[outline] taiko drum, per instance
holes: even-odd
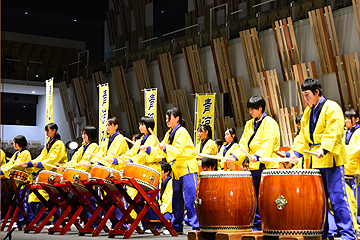
[[[322,234],[325,220],[325,194],[322,179],[319,170],[311,169],[270,169],[263,171],[259,192],[259,210],[263,231],[267,235],[271,235],[275,236],[284,235],[318,236]]]
[[[130,163],[126,164],[123,170],[123,175],[122,179],[128,179],[132,176],[137,182],[145,191],[154,190],[156,189],[159,183],[160,179],[160,173],[154,169],[150,167],[143,165],[135,163]]]
[[[39,174],[36,180],[36,183],[42,183],[51,184],[60,183],[62,175],[55,172],[44,170],[42,170]]]
[[[256,195],[252,178],[251,173],[247,171],[231,171],[227,172],[219,171],[203,171],[199,176],[199,182],[196,194],[196,211],[201,231],[207,232],[234,231],[243,231],[252,229],[255,212]]]

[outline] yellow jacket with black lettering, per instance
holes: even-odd
[[[45,170],[56,172],[63,174],[63,172],[58,171],[54,168],[47,165],[45,164],[47,163],[53,165],[64,165],[67,161],[67,154],[66,152],[64,143],[60,140],[56,140],[51,147],[49,151],[47,151],[46,146],[45,146],[40,154],[37,158],[32,161],[35,162],[41,162],[44,167],[44,171]],[[29,196],[29,202],[38,202],[40,201],[36,196],[35,194],[31,193]],[[49,199],[49,195],[43,190],[39,190],[40,194],[47,200]],[[34,167],[29,169],[34,169],[35,173],[36,172],[42,169],[40,169]]]
[[[346,130],[344,131],[344,135],[343,142],[346,150],[347,156],[346,163],[344,167],[345,169],[345,175],[348,175],[353,174],[359,171],[360,150],[360,129],[359,129],[355,131],[354,131],[352,135],[348,144],[347,145],[345,144],[346,138]]]
[[[74,154],[69,162],[64,165],[65,169],[75,163],[79,163],[88,164],[89,161],[93,158],[94,158],[91,154],[96,154],[98,153],[100,149],[97,143],[93,142],[91,144],[90,142],[84,153],[84,149],[82,145]],[[73,165],[74,168],[77,169],[91,173],[91,169],[90,167],[86,167],[79,165]]]
[[[21,166],[21,163],[30,161],[31,160],[31,156],[30,152],[26,149],[25,149],[21,151],[16,151],[13,155],[10,161],[4,165],[1,166],[1,170],[4,174],[4,176],[8,178],[10,173],[10,170],[17,170],[22,171],[28,173],[28,176],[27,181],[29,181],[31,185],[32,184],[33,178],[32,174],[33,170],[33,168],[25,168]],[[11,161],[14,160],[15,160],[15,162]],[[15,159],[16,157],[16,161]]]
[[[201,153],[205,154],[216,155],[218,153],[218,149],[216,143],[212,139],[208,139],[203,148]],[[200,141],[196,146],[196,152],[199,153],[200,153],[201,143]]]
[[[280,145],[280,132],[278,123],[270,116],[264,116],[262,122],[259,127],[249,146],[248,147],[248,143],[250,139],[254,132],[254,124],[255,118],[252,119],[246,122],[242,136],[240,140],[239,145],[243,147],[250,155],[255,155],[259,157],[269,158],[273,157],[277,157],[276,153],[279,149]],[[239,148],[234,153],[238,160],[236,163],[242,165],[243,161],[245,160],[246,156]],[[249,164],[249,170],[259,170],[260,161],[254,163],[250,161]],[[274,168],[278,168],[278,163],[270,162],[265,164],[266,169]]]
[[[194,173],[198,173],[198,167],[196,159],[196,153],[193,142],[187,130],[183,127],[179,127],[175,133],[174,140],[170,146],[170,135],[171,129],[167,132],[162,142],[166,147],[166,153],[157,147],[152,147],[150,155],[156,158],[160,158],[161,159],[166,158],[171,165],[174,179],[179,180],[183,176],[187,174]]]
[[[1,162],[1,166],[5,165],[6,163],[6,155],[2,149],[0,149],[0,153],[1,157],[0,155]]]
[[[128,144],[122,134],[118,134],[114,139],[108,149],[107,145],[108,147],[109,138],[106,138],[105,142],[100,146],[100,150],[98,154],[97,155],[101,156],[108,159],[112,159],[116,157],[111,153],[113,153],[118,156],[120,156],[129,150]],[[119,171],[120,171],[124,168],[125,164],[121,161],[120,160],[118,165],[111,164],[106,161],[107,160],[94,158],[90,161],[94,162],[99,162],[103,165],[107,167],[115,169]]]
[[[301,130],[299,134],[298,141],[293,145],[293,149],[303,155],[303,150],[308,150],[315,151],[321,147],[329,152],[321,158],[312,157],[304,153],[304,157],[308,157],[312,163],[312,168],[328,168],[333,167],[334,159],[336,166],[340,166],[346,164],[346,151],[343,142],[343,137],[344,133],[343,129],[345,124],[343,112],[340,107],[335,101],[327,100],[324,104],[319,115],[317,123],[314,130],[313,136],[314,142],[310,138],[310,117],[311,109],[309,105],[305,110],[301,122]],[[318,144],[320,145],[315,145],[311,148],[308,144]]]
[[[135,144],[131,149],[121,156],[124,159],[130,159],[135,163],[141,164],[152,168],[159,172],[159,175],[161,172],[161,167],[159,163],[162,159],[157,158],[142,151],[139,152],[139,149]],[[146,146],[155,147],[157,146],[157,142],[154,136],[150,135],[149,135],[145,141],[143,145]],[[141,142],[144,137],[144,136],[137,140],[137,144],[141,146]]]
[[[217,155],[217,156],[226,157],[228,157],[234,153],[239,147],[240,146],[236,143],[235,143],[229,148],[231,149],[228,149],[224,156],[224,149],[225,151],[224,145],[222,145]],[[224,166],[225,160],[220,160],[219,163],[219,167],[222,169],[224,169]]]

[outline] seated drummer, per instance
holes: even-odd
[[[164,216],[166,220],[170,221],[174,219],[172,208],[173,187],[172,184],[171,172],[172,172],[171,166],[166,160],[160,162],[161,168],[161,187],[159,199],[160,210],[161,212]],[[167,230],[163,230],[163,234],[168,235],[171,233]]]
[[[213,159],[205,157],[202,157],[202,165],[203,171],[217,171],[218,167],[218,161],[217,159]]]
[[[73,168],[84,171],[91,173],[91,162],[90,160],[94,157],[90,154],[96,154],[98,153],[100,149],[97,143],[97,134],[98,136],[97,129],[93,126],[86,126],[82,131],[82,139],[83,137],[82,147],[79,148],[72,157],[70,161],[63,165],[58,168],[59,171],[63,171],[66,168]]]
[[[237,135],[236,137],[236,132],[234,128],[229,128],[225,130],[225,133],[224,137],[226,142],[221,147],[217,155],[217,156],[224,157],[228,157],[232,155],[236,149],[238,149],[239,146],[237,142],[238,140]],[[224,169],[226,160],[220,160],[219,163],[219,168],[223,169],[226,171],[229,169]]]

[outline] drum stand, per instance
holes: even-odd
[[[142,219],[146,225],[147,225],[154,235],[161,235],[153,225],[152,222],[161,223],[168,229],[172,236],[178,236],[174,229],[172,227],[170,222],[168,222],[158,208],[158,204],[155,199],[161,189],[156,189],[152,191],[144,191],[142,187],[139,185],[135,179],[131,177],[125,180],[118,181],[114,183],[119,192],[122,193],[125,199],[130,205],[122,217],[117,224],[114,229],[109,232],[109,238],[113,238],[117,235],[121,234],[125,234],[124,238],[127,239],[131,236],[135,229],[137,229],[139,224]],[[132,223],[130,228],[125,233],[121,228],[125,221],[127,219],[131,218],[130,214],[132,210],[135,210],[137,214],[136,220]],[[128,195],[124,188],[125,184],[129,185],[139,191],[134,200]],[[150,221],[144,214],[151,208],[161,221]],[[140,201],[141,196],[145,201]],[[140,210],[139,206],[143,206],[144,207]]]
[[[24,220],[26,225],[29,223],[26,214],[24,207],[24,199],[28,190],[29,186],[26,182],[22,182],[17,186],[15,181],[13,177],[9,177],[11,178],[3,178],[1,179],[3,183],[4,188],[9,200],[10,200],[10,207],[3,222],[1,227],[1,231],[3,231],[13,209],[15,209],[13,216],[8,227],[8,232],[11,231],[13,225],[15,221],[17,221],[19,228],[21,223],[18,221],[18,217],[17,217],[19,210],[20,210],[24,218]],[[7,183],[8,179],[10,181],[13,187],[15,194],[12,196],[8,187]],[[24,187],[22,194],[20,196],[20,190],[23,185]]]
[[[80,235],[84,235],[87,233],[92,233],[92,236],[98,236],[103,228],[106,227],[107,220],[111,218],[112,221],[117,222],[119,221],[113,213],[117,207],[125,216],[127,211],[124,207],[122,201],[121,203],[121,199],[124,195],[128,196],[126,191],[122,187],[120,192],[114,185],[110,183],[106,183],[103,179],[97,179],[93,181],[84,182],[84,184],[88,190],[96,200],[100,206],[95,210],[98,211],[104,210],[106,213],[96,229],[92,230],[91,227],[92,224],[95,219],[94,215],[90,218],[88,222],[82,230],[80,230]],[[106,192],[106,196],[102,198],[99,195],[94,189],[96,186],[101,188]],[[130,223],[134,223],[134,219],[128,214],[128,218],[127,218]],[[140,227],[135,228],[139,234],[144,234]],[[128,230],[125,229],[120,230],[124,233]],[[109,232],[110,231],[104,228],[105,232]]]

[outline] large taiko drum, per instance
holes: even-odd
[[[196,194],[196,211],[201,231],[208,232],[219,232],[224,231],[228,232],[235,231],[243,231],[252,230],[255,213],[256,194],[251,173],[247,171],[204,171],[200,173],[199,178],[200,178]]]
[[[65,169],[61,182],[73,182],[76,188],[80,191],[86,191],[86,189],[82,182],[83,181],[88,181],[90,176],[90,174],[84,171],[82,171],[77,169],[67,168],[69,169]]]
[[[89,180],[92,181],[97,180],[95,179],[100,179],[104,180],[106,184],[110,189],[115,190],[116,190],[116,188],[114,184],[113,185],[112,180],[120,180],[122,176],[122,172],[111,168],[99,165],[94,165],[91,171]]]
[[[17,170],[10,170],[10,172],[9,177],[13,177],[15,182],[19,184],[24,184],[26,182],[28,175],[28,173]]]
[[[323,232],[325,217],[325,194],[322,179],[319,170],[311,169],[270,169],[263,171],[259,191],[259,211],[264,234],[273,236],[286,235],[320,236]]]
[[[129,163],[127,164],[126,164],[123,170],[123,175],[122,179],[127,179],[131,177],[133,177],[142,188],[146,191],[150,190],[154,190],[157,188],[160,178],[160,173],[154,169],[150,167],[143,165],[135,163]]]
[[[37,178],[36,179],[36,183],[41,183],[52,184],[52,185],[56,183],[60,183],[62,175],[55,172],[44,170],[42,170],[39,174]]]

